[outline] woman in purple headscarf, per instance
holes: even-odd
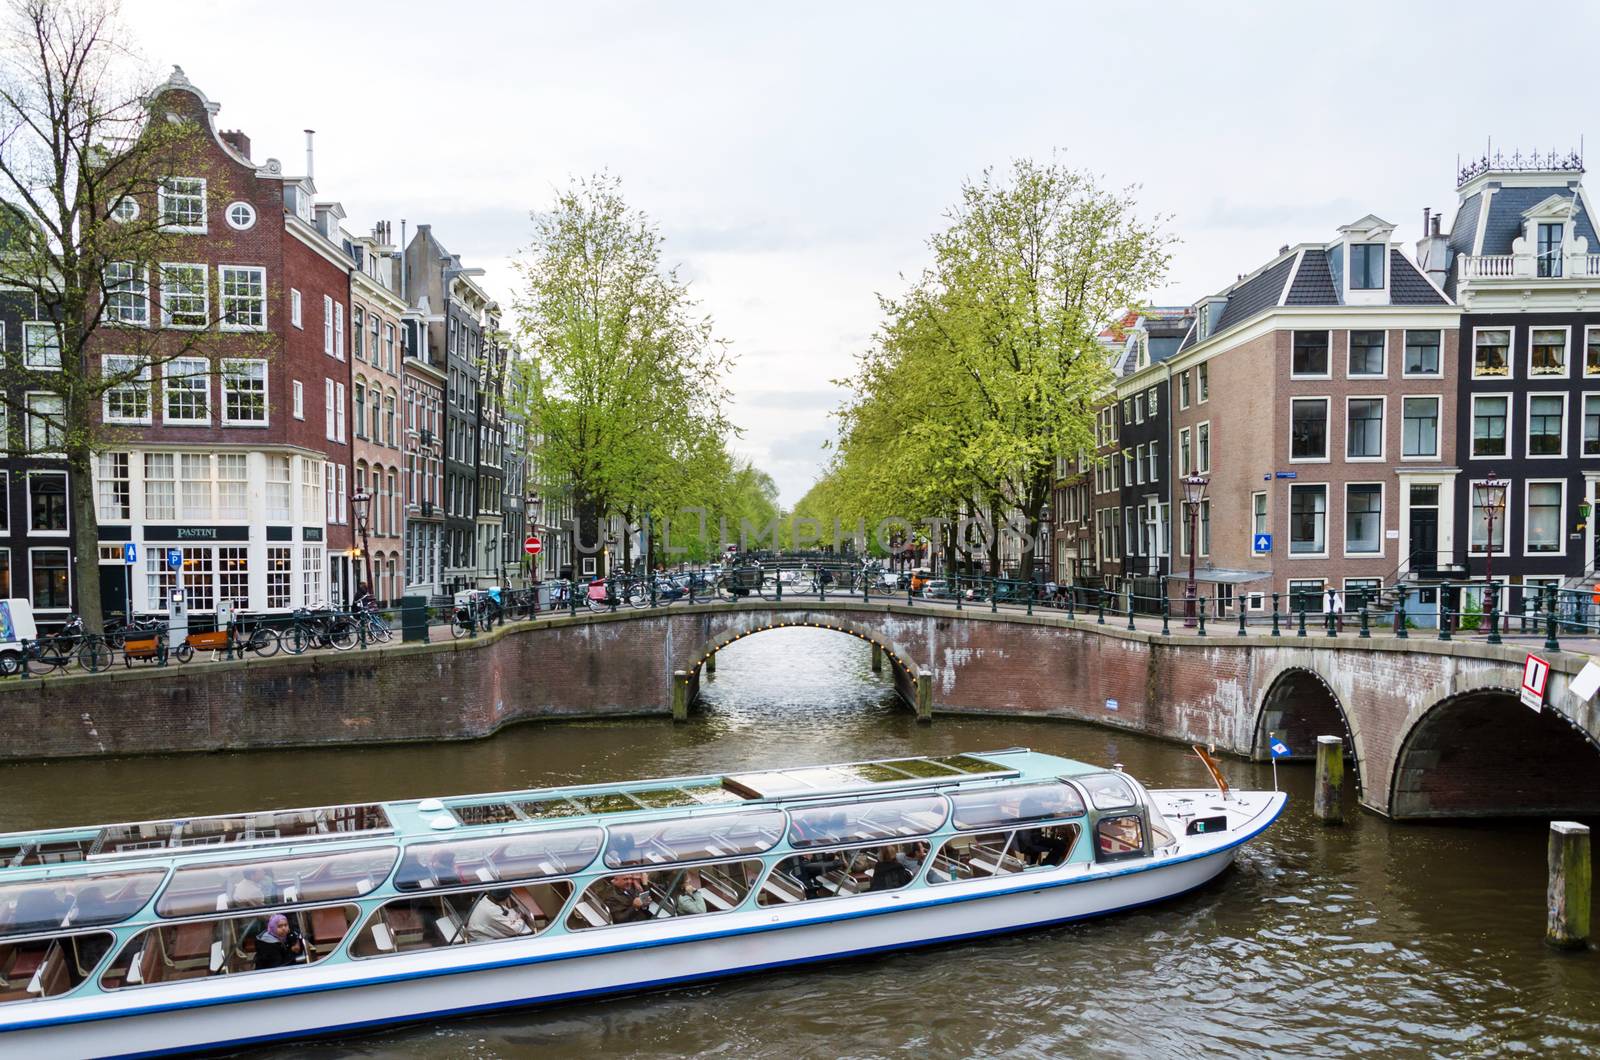
[[[280,912],[270,917],[264,930],[257,936],[255,946],[255,968],[259,970],[291,965],[303,959],[304,943],[300,935],[291,931],[287,917]]]

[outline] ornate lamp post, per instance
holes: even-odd
[[[1489,477],[1473,485],[1475,506],[1483,512],[1486,520],[1485,563],[1486,590],[1485,595],[1485,614],[1495,611],[1496,586],[1492,578],[1492,560],[1494,549],[1494,528],[1497,520],[1503,518],[1507,502],[1509,480],[1495,478],[1492,470]]]
[[[1184,622],[1185,627],[1194,627],[1197,621],[1196,556],[1198,552],[1198,522],[1200,510],[1210,480],[1204,476],[1192,475],[1182,479],[1184,504],[1188,528],[1188,578],[1185,589]]]
[[[369,542],[368,511],[372,496],[363,488],[357,490],[351,498],[351,502],[362,544],[361,549],[366,571],[365,583],[369,592],[375,593],[372,577],[372,569]]]

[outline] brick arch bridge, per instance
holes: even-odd
[[[685,605],[597,614],[543,616],[467,640],[108,673],[56,679],[0,682],[0,760],[254,747],[477,738],[522,720],[668,713],[674,670],[697,676],[715,651],[775,628],[811,625],[858,637],[884,649],[899,694],[913,703],[924,674],[928,711],[1062,717],[1216,746],[1244,756],[1261,757],[1274,731],[1299,754],[1309,753],[1318,734],[1343,734],[1354,762],[1361,804],[1376,812],[1403,818],[1600,812],[1600,709],[1568,691],[1584,657],[1554,653],[1545,709],[1536,714],[1516,702],[1525,647],[1456,640],[1298,636],[1160,634],[1049,614],[997,613],[900,602],[814,599]]]

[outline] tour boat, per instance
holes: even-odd
[[[1211,881],[1282,812],[1284,794],[1217,789],[1148,791],[1124,772],[1022,749],[468,796],[258,812],[0,835],[0,1056],[131,1056],[220,1049],[648,988],[1001,933],[1102,915],[1168,899]]]

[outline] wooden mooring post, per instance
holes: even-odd
[[[1559,949],[1581,949],[1587,947],[1591,925],[1592,876],[1590,827],[1574,822],[1555,821],[1551,823],[1548,845],[1548,914],[1546,942]]]
[[[689,673],[684,670],[676,670],[673,675],[671,695],[671,713],[674,721],[686,721],[688,716],[689,698]]]
[[[930,671],[923,670],[918,672],[916,679],[916,712],[918,721],[926,723],[932,721],[932,675]]]
[[[714,650],[707,657],[705,668],[706,673],[712,675],[716,674],[717,658],[717,654]]]
[[[874,641],[871,645],[871,669],[874,674],[882,674],[883,647]]]
[[[1337,736],[1324,735],[1318,737],[1315,766],[1314,815],[1323,824],[1343,824],[1343,807],[1342,803],[1344,766],[1343,759],[1343,739]]]

